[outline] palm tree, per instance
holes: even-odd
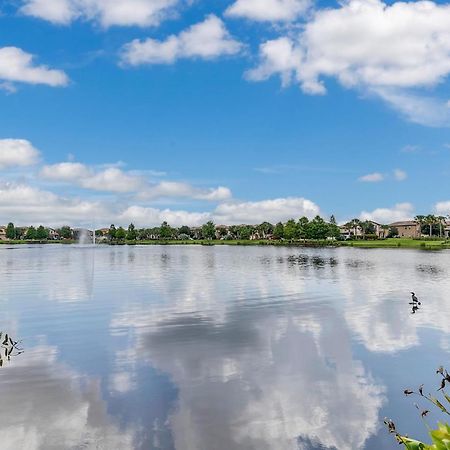
[[[429,227],[429,237],[432,237],[432,230],[434,223],[435,225],[437,221],[435,216],[431,214],[430,214],[425,217],[425,222]]]
[[[422,226],[424,225],[425,221],[425,216],[423,215],[418,215],[415,217],[415,221],[419,223],[420,229],[420,235],[422,235]]]
[[[439,234],[440,238],[442,238],[443,232],[443,225],[445,222],[446,217],[444,216],[437,216],[436,218],[439,224]]]
[[[360,228],[361,222],[358,218],[355,218],[350,221],[351,227],[353,228],[355,239],[357,236],[357,232],[359,226]]]
[[[384,239],[388,233],[389,228],[390,229],[389,225],[381,225],[381,229],[383,230],[382,236],[383,236]]]

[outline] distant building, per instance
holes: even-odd
[[[6,235],[6,227],[4,226],[0,226],[0,240],[7,240]]]
[[[415,221],[399,221],[390,224],[391,229],[393,228],[397,229],[399,237],[416,238],[421,237],[421,227],[419,223]]]
[[[49,238],[51,240],[59,240],[60,238],[60,236],[58,232],[54,229],[50,228],[48,228]]]

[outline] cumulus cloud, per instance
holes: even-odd
[[[167,181],[162,181],[162,182],[155,184],[149,186],[139,194],[139,198],[142,199],[148,200],[165,197],[193,198],[198,200],[219,201],[230,199],[232,194],[230,189],[222,186],[206,189],[198,188],[188,183]]]
[[[450,5],[444,4],[440,5],[429,1],[407,2],[395,2],[391,6],[378,0],[351,0],[336,8],[318,10],[296,38],[283,37],[263,43],[260,48],[260,65],[247,73],[248,79],[263,80],[277,74],[281,76],[284,84],[294,79],[299,84],[304,92],[312,94],[323,94],[327,92],[322,77],[335,77],[343,86],[364,89],[368,92],[379,96],[412,120],[426,125],[448,123],[449,115],[445,103],[417,95],[412,89],[434,86],[444,80],[450,72]],[[444,119],[439,115],[445,112]]]
[[[191,212],[180,210],[163,209],[163,210],[157,208],[140,206],[135,205],[128,208],[120,214],[119,219],[121,222],[126,223],[132,222],[139,226],[153,226],[161,224],[164,220],[173,226],[180,226],[184,225],[193,226],[200,226],[212,218],[209,212]]]
[[[362,182],[379,182],[384,180],[384,176],[383,174],[378,172],[374,172],[360,177],[357,179]]]
[[[191,58],[210,59],[225,55],[232,55],[238,53],[242,47],[240,43],[232,38],[221,19],[214,15],[209,15],[203,22],[193,25],[178,35],[171,35],[164,42],[149,38],[141,41],[136,39],[125,45],[122,50],[121,63],[131,65],[150,64],[170,64],[179,59],[186,58]]]
[[[92,224],[93,218],[100,217],[105,219],[110,217],[110,213],[105,204],[76,198],[71,198],[61,197],[53,193],[21,183],[4,183],[0,185],[0,222],[6,222],[13,220],[18,224],[41,224],[54,226],[68,224],[80,224],[85,223]]]
[[[448,201],[441,201],[436,203],[434,207],[434,208],[436,212],[437,213],[441,215],[446,215],[450,214],[450,200]]]
[[[12,83],[18,82],[32,84],[42,84],[54,87],[67,85],[69,80],[66,74],[60,70],[51,69],[44,65],[36,65],[33,60],[34,56],[16,47],[2,47],[0,50],[0,81],[4,81],[4,88],[10,91],[14,91],[14,86]]]
[[[45,166],[41,169],[40,176],[45,180],[74,184],[83,188],[98,191],[118,193],[137,193],[139,200],[154,200],[160,198],[190,198],[199,200],[218,201],[229,199],[233,196],[229,188],[221,186],[214,188],[198,188],[188,183],[180,182],[164,181],[157,183],[152,183],[147,180],[145,175],[161,176],[161,172],[144,171],[146,172],[125,171],[116,166],[110,166],[101,170],[76,162],[64,162]]]
[[[20,139],[0,139],[0,169],[21,166],[30,166],[34,164],[38,161],[40,153],[28,140]]]
[[[59,0],[25,0],[20,11],[24,14],[42,19],[57,24],[66,25],[78,19],[98,22],[102,27],[119,26],[155,26],[168,17],[173,15],[175,7],[180,4],[180,0]]]
[[[311,4],[311,0],[238,0],[225,11],[226,16],[244,18],[256,21],[277,21],[290,22],[295,20],[307,11]]]
[[[313,202],[307,199],[294,197],[282,198],[250,202],[231,202],[219,204],[214,212],[215,220],[219,223],[232,224],[241,223],[256,224],[267,220],[272,222],[285,221],[291,218],[298,218],[302,216],[313,217],[320,213],[319,207]]]
[[[372,211],[365,211],[361,212],[360,217],[363,220],[372,220],[381,223],[389,223],[397,221],[406,220],[411,220],[414,216],[414,206],[410,203],[406,202],[404,203],[399,203],[395,205],[391,208],[378,208]]]

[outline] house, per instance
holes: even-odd
[[[6,227],[4,226],[0,226],[0,240],[7,240],[6,235]]]
[[[421,227],[419,223],[415,221],[399,221],[390,224],[391,229],[394,228],[398,231],[398,236],[401,237],[413,238],[417,238],[421,237]]]
[[[60,235],[59,234],[55,229],[49,228],[48,227],[48,231],[49,239],[52,240],[58,240],[60,239]]]

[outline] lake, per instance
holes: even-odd
[[[2,346],[6,332],[16,344],[0,368],[0,450],[122,449],[233,450],[300,449],[375,450],[400,448],[384,428],[383,417],[391,417],[403,433],[426,439],[426,429],[414,404],[419,399],[403,395],[403,390],[425,384],[425,392],[435,392],[440,383],[435,371],[440,364],[450,368],[450,252],[384,249],[193,246],[26,246],[0,246],[0,326]],[[412,315],[409,292],[414,290],[422,302],[421,308]],[[433,426],[440,415],[432,411],[428,419]]]

